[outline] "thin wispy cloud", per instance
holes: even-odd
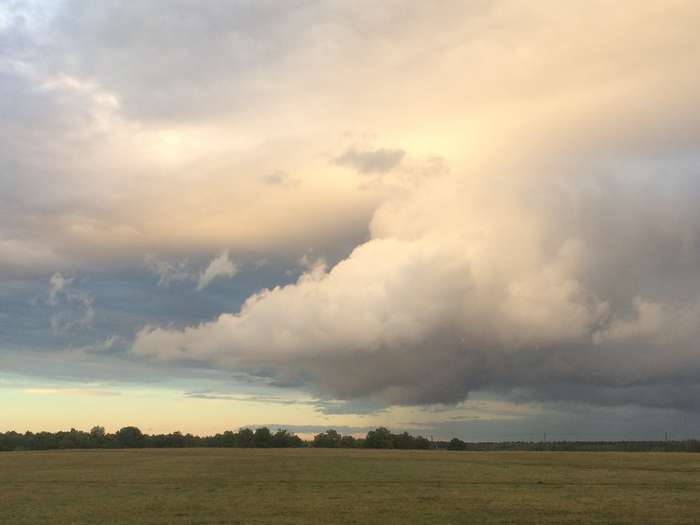
[[[56,332],[63,332],[78,329],[84,329],[90,327],[95,316],[95,311],[93,305],[94,300],[89,292],[76,288],[73,278],[67,278],[58,272],[53,274],[49,281],[49,286],[47,303],[51,306],[52,312],[50,319],[51,328]]]
[[[145,258],[145,264],[147,268],[158,276],[158,286],[167,287],[174,283],[192,281],[195,277],[189,267],[189,261],[185,259],[173,262],[162,259],[152,254],[148,254]]]
[[[401,162],[405,155],[405,151],[398,149],[359,150],[352,148],[333,160],[335,164],[355,169],[362,174],[380,174],[389,172],[398,166]]]
[[[207,267],[199,276],[197,286],[197,290],[202,290],[211,284],[215,279],[227,279],[232,277],[238,273],[238,269],[234,263],[230,260],[228,251],[224,251],[212,260]]]
[[[91,396],[106,397],[118,396],[121,394],[116,391],[91,388],[57,388],[52,387],[48,388],[27,388],[22,391],[25,395],[32,396],[57,397],[58,396],[84,396],[93,397]]]
[[[228,250],[224,250],[221,254],[212,259],[203,270],[196,272],[196,265],[186,258],[173,262],[150,254],[146,256],[145,263],[147,268],[158,276],[158,287],[168,287],[175,284],[194,283],[197,291],[202,291],[217,279],[230,279],[238,273],[238,268],[230,258]]]

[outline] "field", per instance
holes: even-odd
[[[20,452],[0,453],[0,523],[4,525],[47,524],[135,525],[140,524],[334,524],[591,523],[700,523],[700,454],[505,452],[501,453],[293,449],[172,449],[164,450],[132,450]]]

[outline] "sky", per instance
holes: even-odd
[[[700,437],[700,69],[700,4],[692,0],[572,1],[477,0],[473,1],[354,0],[93,2],[86,0],[0,0],[0,431],[136,426],[146,431],[209,434],[247,426],[283,427],[307,435],[329,428],[359,435],[378,425],[440,438],[479,440],[549,439],[652,439]]]

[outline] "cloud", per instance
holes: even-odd
[[[95,397],[93,396],[103,397],[120,396],[119,392],[111,390],[98,389],[92,388],[52,388],[28,388],[21,391],[26,395],[35,396],[46,396],[50,397],[63,396],[82,396]]]
[[[0,272],[10,275],[21,275],[27,272],[28,269],[45,269],[54,268],[60,263],[60,259],[54,252],[52,248],[39,243],[14,239],[0,239]]]
[[[237,300],[210,303],[194,314],[165,306],[161,289],[139,318],[124,305],[116,323],[142,326],[131,353],[160,362],[198,363],[267,378],[276,385],[303,386],[323,395],[352,399],[368,396],[380,404],[452,402],[485,388],[527,398],[692,407],[698,376],[698,216],[697,207],[700,130],[697,1],[651,0],[633,9],[608,2],[425,2],[387,1],[379,9],[371,2],[270,2],[110,3],[67,0],[42,16],[4,17],[0,37],[0,277],[3,291],[34,275],[44,291],[48,271],[62,271],[48,292],[56,327],[83,328],[92,322],[92,296],[63,276],[69,269],[114,276],[109,300],[126,302],[118,279],[142,265],[148,251],[169,256],[146,261],[162,287],[181,281],[193,289],[207,273],[203,261],[224,246],[252,258],[290,261],[308,250],[332,264],[307,268],[298,283],[258,291],[239,309]],[[219,257],[209,276],[229,275],[233,262]],[[371,149],[357,144],[393,144],[397,149]],[[286,282],[283,275],[269,275],[265,284]],[[426,165],[412,165],[413,159],[442,159]],[[358,178],[355,172],[388,175]]]
[[[195,121],[234,113],[246,116],[265,108],[277,113],[289,110],[286,100],[289,93],[297,92],[304,108],[324,111],[327,101],[335,98],[330,89],[321,100],[313,101],[316,87],[333,83],[344,85],[357,99],[369,71],[381,75],[381,67],[397,66],[415,55],[413,42],[420,42],[427,52],[438,46],[433,29],[441,26],[445,35],[457,30],[475,9],[453,1],[443,3],[439,8],[429,7],[420,2],[390,2],[381,10],[372,9],[373,4],[365,1],[352,5],[341,2],[319,4],[298,0],[278,4],[274,2],[226,2],[211,0],[193,6],[181,3],[100,5],[84,0],[68,0],[62,4],[49,30],[52,40],[50,65],[77,77],[89,77],[113,90],[126,114],[133,118],[152,121]],[[187,35],[179,41],[172,41],[172,34]],[[366,54],[371,49],[384,52]]]
[[[354,149],[350,149],[335,159],[334,163],[340,166],[349,167],[362,174],[380,174],[389,172],[398,166],[401,162],[405,155],[405,151],[398,149],[381,149],[362,151]]]
[[[287,173],[280,170],[275,170],[260,177],[260,181],[265,184],[273,187],[294,188],[300,184],[300,180],[291,176]]]
[[[202,290],[208,286],[213,280],[221,278],[232,278],[238,271],[238,270],[234,263],[230,260],[228,251],[226,250],[212,260],[205,270],[200,274],[197,286],[197,290]]]
[[[349,177],[343,184],[331,183],[319,172],[326,161],[314,160],[317,147],[296,136],[281,138],[233,114],[225,123],[214,119],[198,123],[143,123],[144,116],[131,114],[116,87],[86,71],[71,71],[51,61],[61,39],[61,22],[54,17],[45,32],[27,31],[20,46],[12,34],[2,34],[16,46],[2,46],[9,56],[0,58],[0,111],[4,116],[0,131],[0,272],[16,275],[40,275],[54,268],[87,270],[128,265],[138,267],[147,253],[169,253],[174,260],[203,257],[225,244],[241,251],[255,251],[282,256],[296,242],[334,247],[361,236],[379,196],[353,190]],[[93,44],[109,55],[110,44],[96,36]],[[175,267],[160,285],[181,277]],[[87,48],[70,51],[79,61]],[[322,225],[317,222],[320,213],[329,217]],[[239,125],[248,132],[233,132]]]
[[[67,278],[58,272],[53,274],[49,281],[49,289],[47,302],[54,311],[50,318],[50,324],[53,332],[64,332],[76,329],[84,329],[91,325],[95,315],[93,304],[93,298],[88,292],[81,290],[75,290],[73,286],[74,278]]]
[[[58,272],[53,274],[49,281],[48,305],[49,304],[53,306],[57,305],[58,294],[64,291],[65,288],[72,283],[73,279],[65,278]]]
[[[69,350],[72,352],[90,354],[119,354],[127,351],[129,347],[129,342],[124,337],[117,335],[111,335],[93,344],[91,344]]]
[[[196,282],[196,288],[199,292],[211,284],[214,280],[224,278],[230,278],[238,273],[238,268],[230,259],[228,250],[226,250],[210,261],[204,270],[198,273],[194,270],[193,265],[188,259],[184,259],[174,262],[163,259],[151,254],[147,255],[145,259],[145,263],[148,269],[159,276],[158,286],[163,287],[168,287],[173,283]]]
[[[160,360],[194,360],[226,369],[268,374],[290,381],[295,378],[320,393],[343,399],[373,396],[389,404],[453,403],[465,399],[471,390],[535,388],[558,384],[601,387],[600,392],[622,391],[645,385],[700,385],[700,365],[695,342],[700,334],[700,253],[694,247],[700,231],[700,215],[690,197],[699,191],[695,179],[675,179],[673,187],[659,180],[600,179],[535,176],[513,184],[504,179],[451,179],[397,199],[378,210],[372,222],[372,239],[328,271],[320,265],[302,275],[297,283],[251,295],[239,312],[184,330],[148,326],[137,334],[132,353]],[[537,190],[539,205],[534,205],[529,197]],[[624,243],[624,250],[610,250],[614,244]],[[667,276],[684,282],[673,287]],[[556,398],[557,389],[548,388],[549,396]],[[666,200],[652,197],[666,192]],[[602,403],[598,395],[588,401]]]
[[[286,396],[254,395],[243,395],[236,393],[203,390],[205,391],[186,391],[183,395],[188,398],[211,400],[220,400],[248,403],[258,403],[268,405],[301,405],[314,407],[320,414],[333,415],[350,414],[357,415],[377,414],[385,411],[384,407],[375,403],[364,401],[356,402],[350,401],[319,399],[306,397],[300,398]]]
[[[366,238],[366,226],[377,206],[395,190],[379,184],[359,186],[355,174],[328,161],[340,150],[348,168],[378,173],[397,162],[404,173],[408,159],[438,157],[458,174],[478,170],[484,158],[516,159],[538,150],[560,152],[562,159],[578,159],[594,151],[598,158],[625,150],[651,154],[693,149],[700,128],[695,107],[697,41],[692,23],[698,7],[688,1],[649,1],[634,11],[601,3],[589,9],[564,8],[552,0],[530,5],[508,0],[496,2],[389,2],[379,11],[367,3],[247,3],[208,1],[194,8],[178,2],[107,4],[70,0],[42,10],[43,16],[22,11],[2,32],[0,160],[0,270],[43,275],[50,269],[138,266],[147,252],[202,257],[221,247],[271,256],[298,253],[308,246],[347,253],[348,246]],[[394,149],[371,149],[362,144],[396,144]],[[293,172],[295,184],[279,174]],[[174,42],[171,34],[187,35]]]
[[[191,281],[197,278],[189,269],[189,261],[185,259],[173,263],[159,258],[152,254],[148,254],[145,258],[145,264],[148,269],[159,276],[158,286],[167,287],[172,283]]]

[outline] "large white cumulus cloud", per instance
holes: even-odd
[[[240,311],[185,330],[149,327],[139,332],[133,352],[163,360],[180,359],[203,361],[216,366],[276,377],[280,382],[304,382],[328,395],[348,398],[372,395],[390,403],[452,402],[464,399],[472,389],[505,389],[556,398],[561,386],[569,397],[574,385],[578,396],[600,403],[625,390],[646,387],[634,401],[653,405],[659,389],[669,382],[691,388],[700,382],[700,349],[696,343],[700,325],[700,217],[688,194],[697,194],[698,186],[692,179],[665,181],[650,179],[552,177],[448,178],[387,203],[376,212],[372,225],[372,239],[330,270],[320,265],[292,285],[263,291],[249,298]],[[677,389],[663,404],[675,404],[688,390]],[[599,393],[610,388],[608,397]]]

